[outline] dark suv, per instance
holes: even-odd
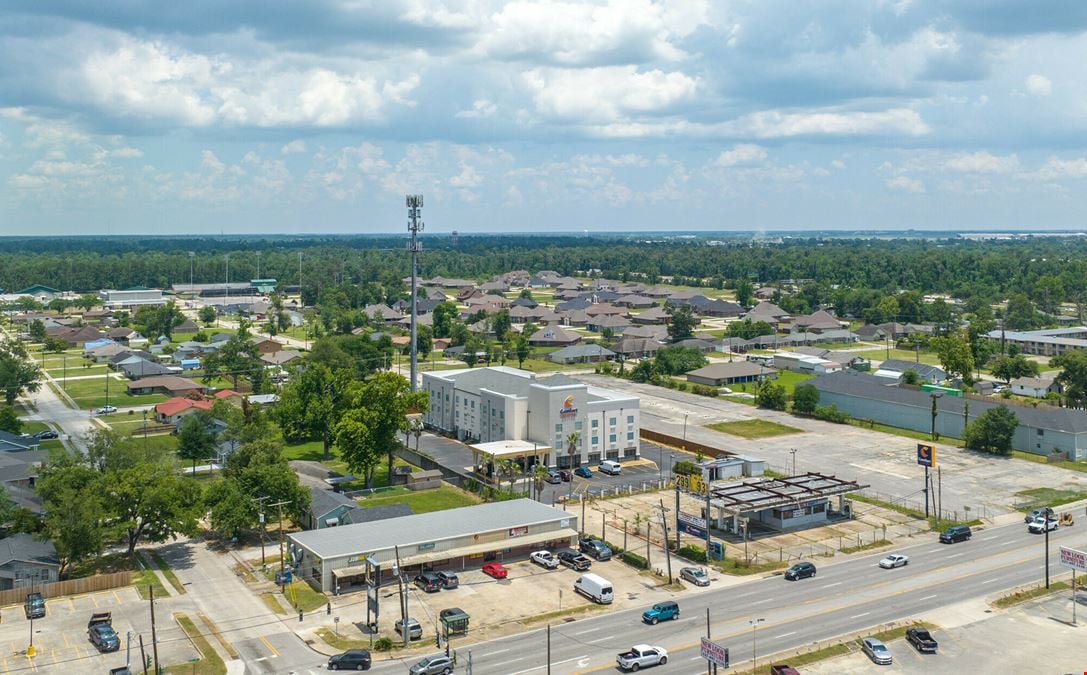
[[[595,539],[581,539],[579,542],[579,548],[582,553],[585,553],[599,561],[606,561],[611,559],[612,555],[612,550],[606,545],[604,541]]]
[[[958,525],[947,528],[940,535],[938,540],[942,543],[954,543],[967,540],[971,538],[972,532],[969,526],[963,525]]]
[[[327,666],[329,670],[369,670],[371,665],[371,656],[367,649],[354,649],[332,656],[328,661]]]
[[[591,566],[591,560],[584,555],[570,549],[559,550],[557,554],[560,563],[578,571],[583,571],[588,570]]]
[[[458,587],[459,581],[458,577],[455,573],[447,571],[439,571],[436,575],[440,578],[445,589],[453,589]]]
[[[414,577],[414,583],[421,589],[426,592],[438,592],[442,589],[444,585],[443,581],[438,574],[431,572],[424,572]]]
[[[800,562],[795,564],[785,572],[784,577],[786,580],[793,581],[805,578],[816,576],[816,566],[810,562]]]

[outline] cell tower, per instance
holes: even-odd
[[[407,248],[411,254],[410,341],[410,389],[413,393],[417,391],[417,269],[417,257],[422,245],[418,240],[417,235],[424,230],[424,224],[420,218],[423,205],[423,195],[406,195],[406,203],[409,218],[408,227],[411,237]]]
[[[454,230],[451,234],[452,244],[455,248],[458,244],[459,235],[458,231]]]

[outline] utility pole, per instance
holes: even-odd
[[[796,454],[799,450],[796,448],[792,448],[788,451],[791,453],[792,463],[792,475],[795,476],[797,475],[796,468]]]
[[[142,632],[139,636],[139,642],[141,659],[141,663],[144,675],[147,675],[147,658],[145,652],[143,641]]]
[[[282,506],[291,503],[288,501],[281,501],[268,506],[278,509],[279,531],[280,574],[280,581],[281,591],[286,597],[285,562],[285,558],[283,532],[283,521]]]
[[[680,502],[680,494],[678,484],[674,485],[675,501],[675,512],[676,531],[675,533],[676,545],[677,551],[680,546],[680,533],[679,524]]]
[[[398,546],[394,545],[394,551],[396,562],[396,573],[398,582],[399,596],[402,618],[402,628],[403,646],[408,649],[410,637],[410,632],[408,624],[408,616],[407,597],[406,580],[400,562]]]
[[[549,623],[547,626],[547,674],[551,675],[551,627]]]
[[[194,273],[194,262],[195,252],[189,250],[188,255],[190,263],[190,294],[194,293],[193,287]],[[194,297],[195,300],[195,294]]]
[[[261,531],[260,535],[261,543],[261,561],[262,567],[266,564],[265,553],[265,521],[264,500],[271,498],[267,496],[252,499],[258,503],[259,513],[259,522]]]
[[[663,547],[665,552],[668,572],[669,584],[673,583],[670,554],[670,550],[668,546],[668,536],[666,510],[667,510],[663,503],[663,499],[660,499],[660,513],[663,531]]]
[[[423,195],[406,195],[406,202],[409,218],[408,228],[411,236],[408,248],[411,254],[411,294],[410,301],[411,305],[410,324],[410,389],[413,393],[417,391],[417,259],[421,246],[417,236],[424,228],[424,223],[420,220],[421,210],[423,206]]]
[[[1045,530],[1045,586],[1048,590],[1050,586],[1049,541],[1049,529],[1048,525],[1049,519],[1048,515],[1043,514],[1043,519],[1045,522],[1044,532]]]
[[[710,521],[711,523],[711,484],[707,482],[705,486],[705,526],[706,555],[707,563],[710,559],[711,549]]]
[[[757,625],[765,621],[765,618],[757,618],[757,619],[748,620],[752,627],[752,636],[753,646],[752,644],[753,661],[752,672],[757,672],[757,661],[756,638],[756,633]]]
[[[154,607],[154,603],[153,586],[149,585],[149,590],[150,610],[151,620],[152,642],[154,663],[154,667],[156,675],[160,672],[158,655],[157,650],[157,640],[156,625]],[[141,638],[141,651],[142,649],[142,636]]]
[[[711,639],[710,625],[710,609],[708,606],[706,609],[706,639],[709,640]],[[716,664],[712,664],[708,659],[707,661],[707,675],[710,675],[711,671],[716,671]]]
[[[229,304],[229,254],[225,254],[226,276],[226,281],[224,289],[225,291],[224,311]]]

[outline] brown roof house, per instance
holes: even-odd
[[[581,340],[581,336],[575,333],[569,332],[558,326],[551,325],[540,329],[534,333],[529,338],[529,344],[536,346],[564,346],[574,344]]]
[[[625,337],[609,348],[614,352],[626,358],[641,358],[655,355],[662,345],[655,339]]]
[[[649,325],[661,325],[666,324],[670,321],[671,317],[666,310],[658,306],[655,306],[643,312],[631,316],[631,320],[634,324]]]
[[[206,390],[204,386],[190,379],[176,376],[154,376],[127,383],[126,387],[129,394],[134,395],[161,394],[173,397],[182,397],[194,394],[201,394]]]

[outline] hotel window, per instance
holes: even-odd
[[[631,426],[634,422],[634,416],[632,415],[628,415],[627,418],[627,424]]]
[[[632,431],[627,433],[627,440],[629,441],[633,441],[634,439],[634,431],[633,433]]]
[[[555,425],[555,432],[557,433],[561,433],[562,429],[562,424],[560,423]]]
[[[599,443],[599,437],[595,435],[591,437],[591,441],[592,445],[598,445]]]
[[[615,426],[616,422],[616,418],[615,417],[611,417],[610,419],[609,417],[609,425],[611,426]]]
[[[615,434],[610,434],[609,437],[609,443],[615,443],[617,440],[617,435]]]
[[[577,431],[581,431],[582,429],[583,423],[580,421],[576,421],[575,424],[575,430]]]
[[[470,407],[474,410],[475,408],[475,401],[473,400],[472,399]]]
[[[591,420],[591,427],[594,429],[598,428],[599,424],[599,420],[595,419]]]

